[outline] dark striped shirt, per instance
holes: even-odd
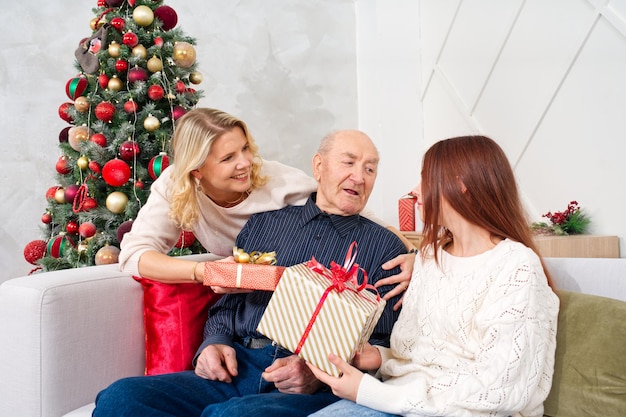
[[[253,251],[267,252],[276,251],[277,257],[277,265],[290,266],[310,260],[312,256],[328,268],[332,260],[343,266],[346,254],[352,242],[357,241],[357,253],[355,262],[367,271],[370,284],[400,272],[398,267],[388,271],[382,270],[381,265],[401,254],[406,253],[406,248],[398,237],[382,226],[368,219],[358,215],[349,216],[331,215],[322,212],[315,204],[316,193],[313,193],[304,206],[291,206],[275,211],[260,213],[252,216],[239,234],[236,245],[249,253]],[[255,291],[251,293],[234,294],[223,296],[210,310],[204,333],[205,339],[199,351],[209,344],[225,344],[230,345],[247,337],[264,337],[255,330],[273,293],[266,291]],[[393,305],[398,301],[399,296],[389,300],[370,340],[372,344],[384,345],[388,346],[391,329],[399,313],[393,311]],[[382,297],[394,286],[385,286],[378,289]]]

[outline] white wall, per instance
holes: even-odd
[[[423,79],[422,84],[425,141],[429,144],[445,137],[479,132],[492,137],[502,145],[514,165],[529,211],[535,220],[545,220],[540,216],[549,211],[563,211],[571,200],[577,200],[592,219],[590,233],[620,236],[621,257],[625,254],[626,221],[624,217],[626,166],[623,161],[626,150],[626,127],[624,110],[626,106],[626,1],[588,0],[420,0],[420,13]]]

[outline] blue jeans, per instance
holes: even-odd
[[[248,349],[236,343],[235,347],[239,374],[229,383],[209,380],[199,377],[192,371],[160,375],[124,378],[115,382],[98,394],[93,417],[193,417],[207,417],[211,416],[238,417],[268,415],[281,417],[306,416],[338,400],[330,391],[321,391],[313,395],[280,393],[273,385],[262,379],[261,374],[275,359],[292,354],[281,348],[270,345],[260,349]]]
[[[366,407],[360,405],[348,400],[340,400],[312,414],[311,417],[398,417],[394,414],[389,414]]]

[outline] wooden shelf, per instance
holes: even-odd
[[[563,257],[586,258],[620,258],[619,243],[619,238],[615,236],[583,235],[572,235],[570,236],[534,236],[535,243],[540,254],[544,257]],[[418,248],[422,238],[421,234],[417,232],[402,232],[405,237]]]
[[[569,236],[534,236],[535,243],[540,254],[545,257],[565,257],[588,258],[619,258],[619,238],[615,236],[583,235],[571,235]]]

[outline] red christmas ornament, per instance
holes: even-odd
[[[107,5],[106,0],[98,0],[97,3],[97,7],[106,7]]]
[[[70,130],[71,126],[68,126],[61,130],[61,131],[59,134],[59,142],[61,143],[68,142],[68,131]]]
[[[99,164],[95,161],[90,161],[88,165],[89,169],[96,174],[98,174],[101,172],[101,168]]]
[[[114,17],[116,18],[111,19],[110,23],[111,25],[112,26],[120,32],[122,32],[125,26],[125,22],[123,18],[119,17]]]
[[[132,7],[134,7],[136,2],[136,0],[128,0],[129,5]]]
[[[175,85],[175,89],[177,93],[182,94],[185,90],[186,87],[184,82],[179,80],[180,81],[177,81]]]
[[[109,79],[108,75],[107,75],[103,73],[98,76],[98,83],[102,89],[106,89],[108,87]]]
[[[116,61],[115,66],[116,70],[121,73],[126,72],[128,68],[128,62],[122,59],[120,59]]]
[[[177,120],[185,114],[186,114],[187,110],[184,108],[180,106],[175,106],[172,111],[172,119],[176,121]]]
[[[177,14],[174,9],[168,6],[160,6],[154,10],[154,17],[161,21],[162,25],[161,29],[164,31],[168,31],[176,26],[177,22]]]
[[[159,85],[153,85],[148,88],[148,93],[147,93],[149,98],[154,101],[158,101],[164,97],[164,92],[163,88]]]
[[[148,72],[143,68],[141,67],[134,67],[128,71],[127,77],[129,82],[133,83],[141,81],[147,81],[147,80],[149,76]]]
[[[164,40],[159,36],[158,36],[154,38],[154,44],[159,48],[163,46],[164,42]]]
[[[132,220],[128,220],[122,223],[121,223],[117,230],[116,235],[118,242],[121,243],[123,238],[125,234],[131,230],[133,222]]]
[[[178,241],[175,245],[175,247],[180,248],[187,248],[191,246],[195,241],[195,235],[190,231],[183,231],[179,237]]]
[[[106,122],[110,122],[113,118],[116,111],[115,107],[112,103],[108,102],[100,102],[95,108],[95,116],[100,120]]]
[[[67,113],[68,109],[74,104],[67,102],[60,105],[58,111],[60,118],[69,123],[72,123],[73,121],[72,117]]]
[[[100,133],[95,133],[90,137],[90,141],[91,141],[99,145],[99,146],[104,147],[107,145],[107,139],[104,134]]]
[[[125,102],[123,107],[125,112],[130,114],[135,113],[139,110],[139,107],[138,103],[131,99]]]
[[[138,179],[135,183],[135,187],[139,189],[143,190],[145,185],[141,179]]]
[[[116,187],[124,185],[129,179],[131,174],[131,170],[127,163],[120,159],[115,158],[115,159],[109,161],[103,166],[102,171],[102,176],[105,181],[108,185]]]
[[[98,207],[97,201],[91,197],[86,197],[84,200],[82,207],[82,210],[85,211],[89,211],[93,209]]]
[[[138,39],[137,35],[131,32],[128,32],[123,35],[122,40],[123,44],[124,44],[132,48],[138,44]]]
[[[81,223],[79,227],[78,228],[78,232],[80,236],[86,239],[91,237],[95,235],[97,230],[95,224],[89,221],[87,222]]]
[[[55,195],[58,189],[63,187],[56,185],[58,186],[53,186],[49,188],[48,189],[46,192],[46,199],[49,200],[53,200],[55,199]]]
[[[64,175],[69,174],[73,170],[68,161],[67,157],[63,155],[64,156],[60,156],[56,164],[56,169],[59,174]]]
[[[44,224],[50,224],[52,221],[52,217],[50,213],[48,212],[47,212],[43,214],[41,220]]]
[[[50,239],[47,244],[47,251],[49,255],[55,258],[58,258],[63,256],[69,248],[73,246],[72,240],[68,236],[61,234]]]
[[[45,241],[41,240],[33,240],[26,245],[24,249],[24,257],[26,261],[34,265],[36,265],[39,260],[44,257],[47,249],[47,245]]]
[[[69,80],[66,84],[66,94],[70,99],[74,100],[78,97],[83,95],[88,85],[88,81],[87,81],[86,77],[76,77]]]
[[[79,226],[77,222],[74,220],[69,220],[66,226],[66,231],[68,234],[75,235],[77,234],[79,230]]]
[[[118,7],[122,5],[124,1],[125,0],[105,0],[106,4],[110,7]]]
[[[119,152],[121,158],[126,161],[130,161],[134,159],[140,154],[140,148],[138,142],[129,140],[124,142],[120,145]]]
[[[153,180],[156,180],[167,167],[169,166],[170,162],[169,158],[167,154],[162,151],[160,154],[153,157],[150,161],[148,167],[148,171]]]
[[[71,204],[73,203],[79,188],[79,186],[75,184],[72,184],[65,187],[65,200],[66,202]]]

